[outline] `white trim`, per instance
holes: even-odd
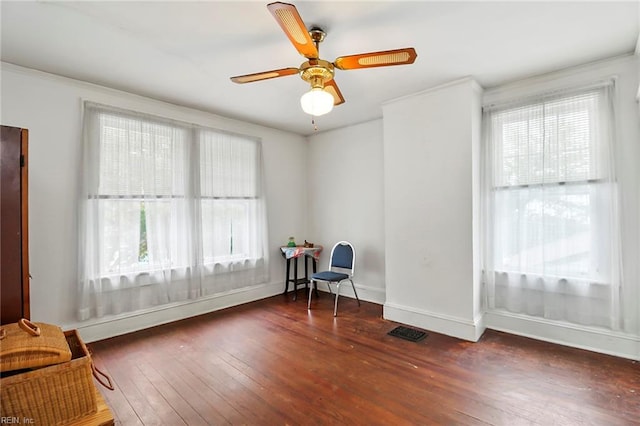
[[[386,292],[384,288],[365,286],[354,282],[358,296],[360,300],[382,305],[384,305],[386,298]],[[340,297],[345,296],[355,299],[355,296],[349,282],[347,280],[341,284]],[[329,294],[325,283],[319,281],[318,290]],[[335,285],[333,285],[331,290],[335,291]],[[338,306],[338,314],[340,308]]]
[[[153,308],[120,315],[107,317],[96,320],[64,325],[60,328],[66,329],[77,329],[85,342],[91,342],[108,338],[192,317],[274,296],[282,293],[282,282],[277,282],[238,289],[193,300],[165,305]]]
[[[594,83],[594,81],[615,77],[621,65],[638,60],[634,54],[628,54],[620,56],[548,73],[516,81],[496,87],[485,89],[483,94],[482,105],[484,106],[509,102],[515,99],[557,90],[562,90],[568,87],[577,87]]]
[[[384,305],[386,298],[386,290],[383,288],[371,287],[361,286],[356,284],[357,289],[359,293],[358,294],[361,299],[367,301],[381,305]],[[351,290],[348,286],[346,294],[349,295]]]
[[[471,85],[472,89],[478,93],[483,94],[484,88],[471,76],[467,76],[461,78],[437,85],[421,91],[412,93],[408,95],[403,96],[386,101],[382,103],[383,107],[387,105],[413,98],[422,96],[427,95],[440,90],[467,83]]]
[[[553,90],[543,90],[539,92],[528,94],[511,99],[501,101],[483,105],[483,111],[494,112],[499,112],[510,109],[528,106],[535,103],[542,103],[568,97],[579,95],[591,91],[599,90],[611,86],[615,86],[618,76],[612,75],[607,77],[598,79],[587,84],[574,85],[557,88]]]
[[[384,319],[401,323],[462,339],[474,342],[478,341],[484,332],[485,328],[483,315],[480,315],[472,321],[464,319],[427,311],[411,307],[398,305],[390,303],[384,303]]]
[[[640,58],[640,33],[639,33],[636,44],[635,50],[634,52],[637,60],[639,60]],[[639,82],[636,98],[636,99],[640,104],[640,84]],[[638,15],[639,25],[640,23],[640,10],[639,12],[639,17]]]
[[[486,328],[562,345],[635,360],[640,360],[640,336],[636,336],[603,329],[592,328],[534,317],[502,311],[491,311],[484,314]]]

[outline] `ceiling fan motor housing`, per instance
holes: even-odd
[[[333,64],[327,61],[319,59],[311,59],[301,65],[300,69],[301,77],[304,81],[310,83],[312,87],[324,87],[325,83],[333,79],[334,75],[334,68]]]

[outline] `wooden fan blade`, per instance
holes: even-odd
[[[332,79],[325,83],[324,90],[329,93],[334,97],[334,106],[336,106],[341,104],[345,102],[345,101],[334,79]]]
[[[414,48],[404,48],[400,49],[383,51],[346,56],[337,58],[334,63],[335,67],[342,70],[346,70],[385,66],[411,64],[415,61],[417,54]]]
[[[231,77],[232,82],[241,84],[246,83],[280,77],[297,74],[299,73],[299,68],[285,68],[277,70],[267,71],[251,74],[244,75]]]
[[[316,46],[312,40],[306,27],[294,5],[280,2],[275,2],[267,5],[267,7],[285,33],[299,53],[307,58],[318,59],[318,53]]]

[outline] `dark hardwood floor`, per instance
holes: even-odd
[[[640,363],[488,330],[477,344],[434,333],[416,344],[386,334],[399,324],[382,319],[382,306],[364,302],[359,309],[354,299],[341,298],[337,319],[332,316],[332,299],[323,293],[308,313],[304,296],[293,302],[290,297],[279,296],[154,328],[90,344],[96,364],[110,374],[115,383],[116,391],[101,390],[119,425],[198,425],[239,424],[267,425],[320,424],[362,425],[640,425]]]

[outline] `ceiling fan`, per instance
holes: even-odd
[[[305,81],[311,84],[311,90],[303,95],[301,99],[302,110],[313,116],[319,116],[330,112],[334,105],[340,105],[345,101],[334,79],[335,69],[346,70],[396,65],[412,64],[417,56],[415,48],[406,48],[358,54],[339,57],[331,62],[319,58],[319,44],[324,40],[326,33],[320,28],[314,27],[308,30],[294,5],[280,2],[276,2],[266,5],[269,10],[299,53],[308,59],[297,68],[292,67],[231,77],[231,81],[241,84],[297,74]]]

